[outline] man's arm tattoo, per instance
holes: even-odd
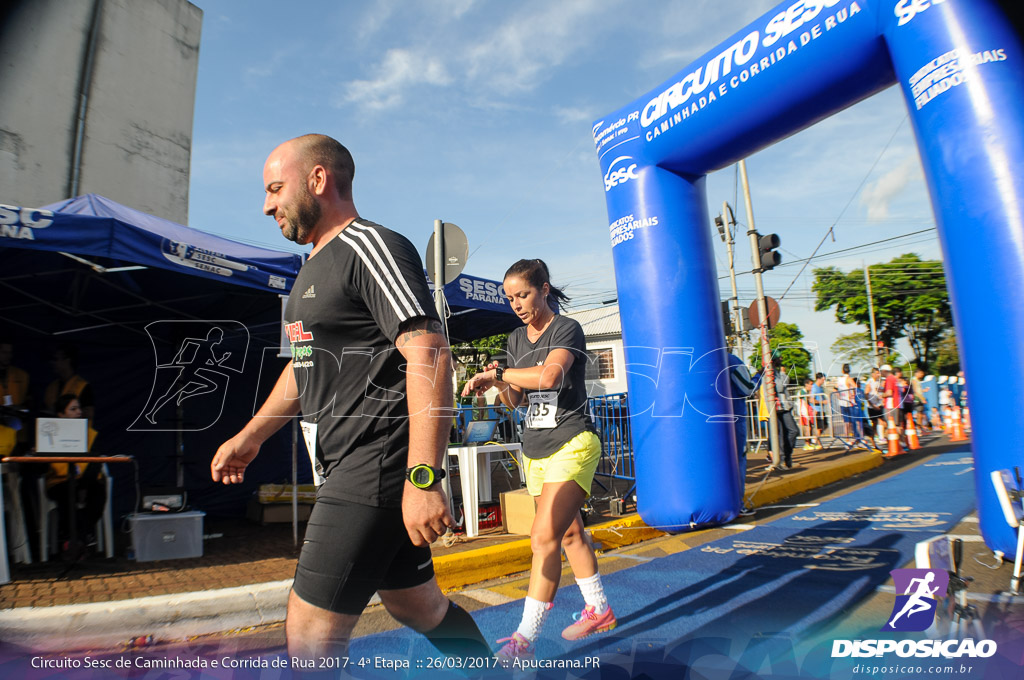
[[[419,336],[431,334],[438,334],[444,337],[444,332],[443,327],[439,321],[423,317],[418,317],[405,323],[400,327],[398,337],[395,344],[397,348],[401,348],[414,338]]]

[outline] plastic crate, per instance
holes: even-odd
[[[482,531],[502,526],[502,520],[501,507],[499,502],[490,502],[488,503],[481,503],[478,509],[478,529]]]
[[[140,562],[201,557],[203,553],[203,518],[206,513],[199,511],[187,511],[176,513],[140,513],[129,515],[128,520],[135,560]]]

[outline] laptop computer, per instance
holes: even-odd
[[[450,446],[464,446],[476,444],[482,444],[493,440],[496,426],[498,422],[497,420],[475,420],[469,422],[465,429],[462,442]]]

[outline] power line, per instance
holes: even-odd
[[[857,250],[892,241],[901,239],[935,230],[935,226],[931,228],[871,242],[822,254],[817,259],[822,259],[839,254]],[[780,264],[778,268],[795,265],[800,262],[809,262],[813,256],[789,263]],[[718,281],[728,278],[728,275],[718,277]],[[880,266],[889,266],[887,265],[870,265],[872,268]],[[907,263],[895,263],[899,266]],[[749,274],[749,272],[742,272],[738,274]]]
[[[806,261],[780,298],[781,301],[800,277],[810,260],[814,258],[818,251],[825,241],[831,234],[834,240],[834,229],[843,215],[864,186],[899,131],[906,120],[909,114],[903,118],[861,182],[853,193],[850,198],[811,255]]]

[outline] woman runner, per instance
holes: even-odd
[[[506,644],[496,653],[504,659],[533,657],[535,643],[552,605],[561,574],[560,547],[564,550],[586,604],[576,621],[562,631],[563,639],[575,640],[616,627],[616,619],[605,597],[595,554],[584,529],[580,509],[588,496],[601,454],[600,442],[588,413],[585,380],[586,355],[584,334],[579,322],[557,314],[555,301],[567,302],[567,295],[550,283],[547,266],[539,259],[517,261],[504,275],[504,290],[513,310],[525,324],[510,335],[507,351],[509,368],[503,369],[495,363],[469,380],[463,391],[463,396],[497,387],[503,402],[511,408],[526,406],[523,440],[524,466],[529,494],[537,498],[537,511],[531,531],[532,565],[529,588],[520,625],[511,636],[498,641]]]

